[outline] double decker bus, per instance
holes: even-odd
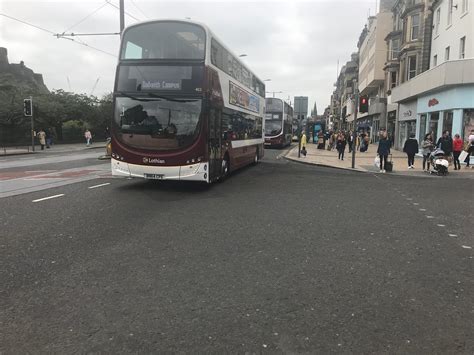
[[[275,98],[266,98],[265,103],[266,103],[265,126],[265,147],[284,147],[290,145],[292,141],[293,121],[293,108],[281,99]]]
[[[123,33],[114,89],[114,116],[111,133],[112,137],[111,170],[113,175],[163,180],[189,180],[210,183],[225,177],[232,171],[251,163],[257,163],[264,155],[264,123],[265,87],[262,81],[225,47],[207,27],[196,22],[181,20],[158,20],[138,23],[127,27]]]

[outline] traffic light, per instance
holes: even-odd
[[[32,100],[30,99],[24,99],[24,115],[27,116],[32,116]]]
[[[361,96],[359,99],[359,112],[362,113],[367,113],[368,111],[369,104],[368,103],[368,97],[366,96]]]

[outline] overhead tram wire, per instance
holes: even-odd
[[[136,3],[134,0],[131,0],[131,2],[140,13],[147,19],[149,19],[149,18],[141,9]]]
[[[116,57],[116,55],[90,45],[82,41],[80,41],[70,38],[59,36],[55,33],[52,31],[46,29],[25,21],[19,19],[5,14],[0,12],[0,16],[2,16],[21,23],[34,28],[38,29],[47,33],[51,34],[59,39],[65,39],[98,51],[111,56]]]
[[[96,13],[104,7],[107,6],[107,2],[106,2],[100,6],[89,14],[76,23],[64,30],[64,32],[68,31],[80,24]]]
[[[120,11],[120,7],[112,3],[111,0],[105,0],[106,2],[106,3]],[[137,21],[142,21],[142,20],[136,17],[125,11],[124,12],[125,14]]]

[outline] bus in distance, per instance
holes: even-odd
[[[205,25],[185,20],[157,20],[134,24],[126,28],[122,35],[113,96],[114,112],[112,127],[112,144],[111,163],[112,175],[150,179],[199,181],[209,183],[225,178],[231,171],[260,160],[264,153],[264,122],[263,118],[265,89],[263,82],[229,51]]]
[[[265,147],[276,147],[281,148],[290,145],[292,141],[293,121],[293,108],[281,99],[277,98],[266,98],[265,103],[266,103],[265,126]]]

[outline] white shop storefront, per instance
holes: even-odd
[[[408,139],[411,134],[416,134],[417,120],[417,100],[406,102],[399,105],[398,117],[397,146],[398,149],[402,149],[406,140]]]
[[[448,130],[453,137],[457,133],[466,141],[469,133],[474,127],[474,85],[464,85],[432,93],[428,95],[419,96],[417,100],[417,109],[418,115],[416,127],[417,137],[420,143],[423,139],[425,134],[430,132],[434,135],[435,141],[442,135],[442,132]]]

